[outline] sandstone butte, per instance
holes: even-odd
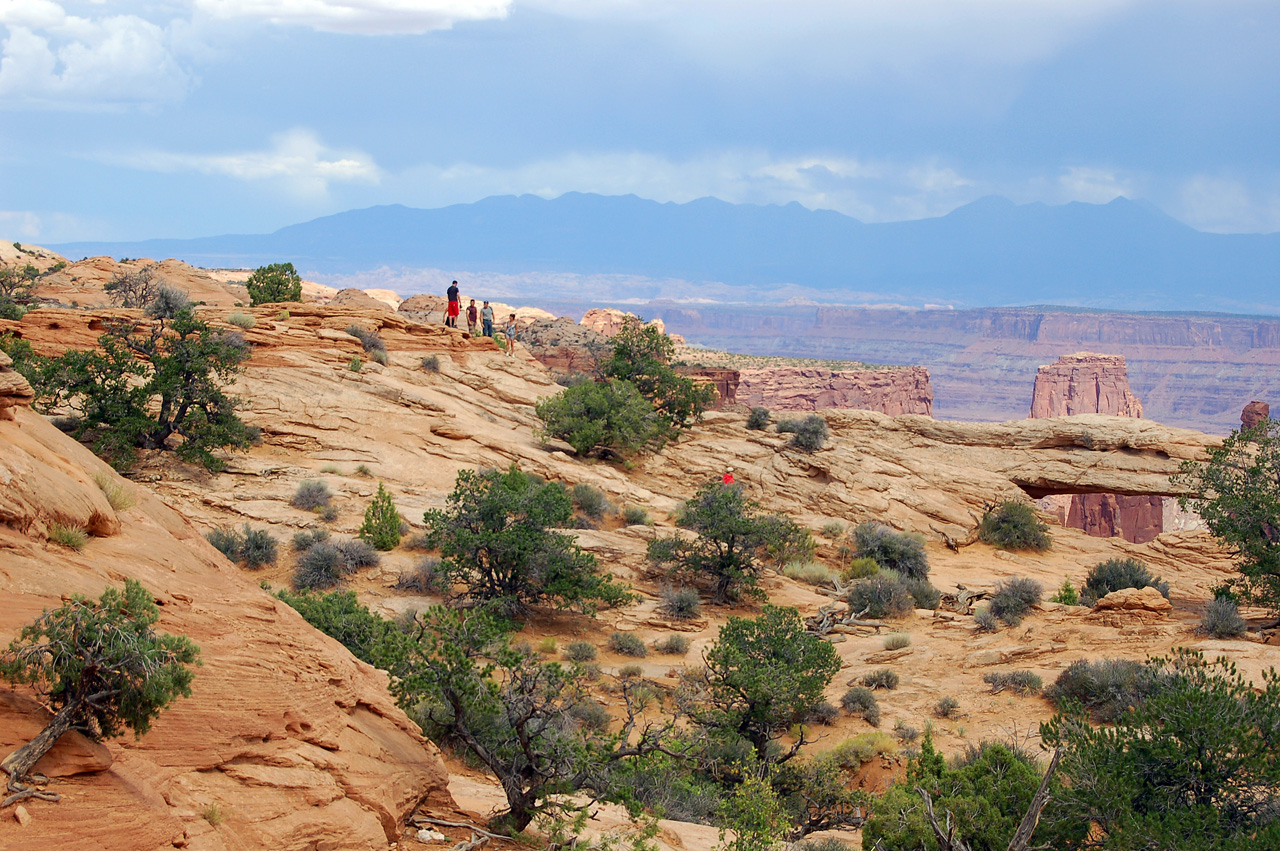
[[[1105,414],[1123,417],[1142,418],[1142,405],[1130,389],[1124,356],[1081,352],[1061,357],[1054,363],[1038,368],[1033,391],[1030,417],[1035,418],[1069,416],[1077,414]],[[1157,496],[1131,496],[1103,493],[1072,495],[1068,501],[1059,500],[1052,507],[1059,511],[1066,525],[1100,537],[1120,536],[1132,542],[1140,543],[1152,540],[1163,531],[1167,500]]]
[[[129,575],[140,579],[162,602],[162,627],[191,636],[205,653],[192,699],[177,702],[142,740],[119,739],[97,749],[81,741],[59,745],[58,770],[81,770],[61,783],[62,804],[30,803],[28,825],[0,817],[0,847],[261,849],[425,847],[405,832],[402,820],[421,800],[425,811],[475,823],[502,801],[493,780],[451,759],[447,779],[439,756],[387,697],[385,676],[360,663],[258,587],[288,585],[292,558],[252,573],[231,565],[203,541],[202,532],[250,523],[282,540],[320,522],[287,502],[303,479],[323,479],[335,493],[334,534],[353,535],[380,481],[390,489],[405,520],[420,528],[423,510],[443,506],[458,470],[514,464],[553,480],[599,486],[616,506],[644,506],[657,526],[625,526],[615,518],[576,533],[580,544],[643,595],[640,604],[593,619],[569,614],[535,618],[521,637],[592,641],[606,670],[633,663],[603,648],[613,630],[631,631],[649,643],[682,629],[692,642],[684,664],[694,663],[731,611],[710,609],[692,624],[673,624],[655,611],[664,577],[654,575],[643,554],[653,534],[672,531],[671,513],[699,486],[733,465],[751,497],[811,529],[872,519],[925,534],[934,583],[945,593],[986,590],[1009,575],[1031,576],[1052,591],[1066,577],[1078,586],[1091,566],[1112,557],[1138,557],[1172,585],[1169,610],[1150,600],[1113,601],[1095,611],[1043,602],[1021,627],[983,636],[965,613],[918,612],[894,626],[913,635],[907,652],[888,659],[881,635],[868,628],[835,637],[843,667],[825,695],[832,703],[868,666],[890,666],[902,673],[901,687],[881,699],[885,730],[899,721],[921,727],[940,696],[956,696],[967,717],[933,722],[943,752],[1033,726],[1054,711],[1044,699],[992,695],[981,676],[997,665],[1034,671],[1049,681],[1076,658],[1146,658],[1182,645],[1229,656],[1251,678],[1277,662],[1280,650],[1259,641],[1212,641],[1195,634],[1201,607],[1232,569],[1231,559],[1203,531],[1167,532],[1142,545],[1055,526],[1053,549],[1033,555],[1003,553],[971,540],[975,520],[992,500],[1078,493],[1173,495],[1168,476],[1183,459],[1201,458],[1220,438],[1140,419],[1090,415],[993,423],[946,422],[867,411],[821,412],[832,430],[827,446],[811,455],[789,448],[787,435],[746,429],[743,407],[714,412],[677,444],[623,468],[576,459],[563,445],[542,443],[533,404],[561,388],[523,346],[509,359],[485,341],[389,310],[303,304],[251,309],[253,357],[235,385],[246,421],[263,429],[263,441],[214,476],[151,453],[130,474],[138,505],[116,513],[92,480],[108,468],[13,397],[16,419],[0,424],[0,642],[66,593],[94,594]],[[94,343],[108,312],[43,309],[1,326],[48,354]],[[398,548],[351,581],[362,602],[389,616],[435,601],[391,587],[421,556]],[[830,598],[769,570],[762,585],[772,601],[812,614]],[[0,727],[11,744],[39,725],[43,711],[17,696],[0,705]],[[360,344],[343,330],[353,323],[381,333],[389,352],[388,366],[347,367]],[[668,848],[709,849],[718,842],[714,828],[663,821],[662,843]],[[83,524],[95,534],[80,554],[45,543],[43,531],[54,520]],[[855,782],[874,790],[903,769],[901,757],[890,754],[865,765]],[[645,677],[671,687],[681,660],[652,655],[640,661]],[[827,731],[819,750],[870,727],[843,717]],[[818,560],[838,565],[843,538],[818,535]],[[215,828],[201,814],[216,803],[227,819]],[[220,326],[229,311],[206,306],[202,315]],[[421,368],[434,355],[438,371]]]

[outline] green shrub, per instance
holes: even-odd
[[[891,570],[906,578],[917,579],[927,579],[929,570],[924,537],[918,533],[899,533],[881,524],[867,521],[858,525],[853,533],[858,558],[871,558],[882,568]]]
[[[562,439],[569,443],[580,456],[621,457],[642,451],[660,449],[672,434],[651,403],[629,382],[616,380],[604,382],[592,382],[569,387],[557,395],[544,398],[535,406],[535,413],[544,424],[543,437]]]
[[[941,602],[941,592],[927,580],[906,578],[903,582],[914,601],[915,607],[921,609],[936,610]]]
[[[637,506],[625,506],[622,511],[622,518],[627,525],[652,525],[652,521],[648,513],[643,507]]]
[[[675,436],[691,422],[700,420],[704,411],[714,403],[716,396],[714,388],[677,373],[670,363],[675,350],[672,340],[652,325],[644,325],[634,318],[628,318],[613,339],[613,349],[609,357],[600,364],[599,373],[609,379],[627,382],[650,404],[659,419],[663,435]]]
[[[895,671],[888,669],[881,669],[864,675],[860,680],[861,684],[874,690],[879,689],[891,690],[896,689],[900,681],[900,677]]]
[[[839,719],[840,709],[827,701],[823,700],[815,704],[810,710],[805,719],[805,723],[817,723],[829,726]]]
[[[348,363],[348,369],[352,372],[361,372],[363,365],[363,361],[361,357],[353,354]]]
[[[878,702],[871,689],[865,686],[855,686],[847,690],[841,699],[841,705],[848,714],[861,717],[873,726],[879,726],[881,718]]]
[[[908,633],[891,633],[886,635],[883,641],[883,646],[886,651],[894,651],[908,647],[911,643],[911,635]]]
[[[343,539],[331,543],[338,553],[340,558],[340,570],[343,575],[348,575],[363,567],[376,566],[381,563],[381,557],[371,544],[361,539]]]
[[[776,428],[779,433],[792,433],[789,445],[802,451],[812,453],[822,448],[829,434],[826,422],[822,417],[815,413],[801,419],[790,419],[779,421]]]
[[[366,464],[362,463],[355,468],[354,474],[361,477],[367,478],[371,478],[373,475],[371,468]]]
[[[563,650],[564,656],[571,661],[580,663],[596,660],[598,652],[596,647],[592,644],[586,641],[579,640],[569,643]]]
[[[388,365],[389,361],[388,352],[384,349],[375,349],[369,353],[370,359],[375,362],[383,366]]]
[[[655,648],[658,652],[667,655],[677,655],[682,656],[686,654],[689,648],[690,644],[689,640],[684,635],[674,634],[656,643]]]
[[[600,519],[613,508],[603,491],[589,484],[580,483],[573,486],[570,493],[573,504],[580,510],[589,517],[596,520]]]
[[[380,481],[375,497],[366,510],[363,523],[359,532],[359,537],[378,550],[388,551],[394,549],[400,542],[402,521],[390,494]]]
[[[363,328],[354,323],[346,328],[346,333],[359,340],[365,352],[373,356],[380,351],[385,359],[386,346],[377,331]]]
[[[822,755],[842,768],[852,772],[857,770],[862,765],[881,755],[890,755],[898,752],[898,744],[886,733],[879,731],[871,731],[857,734],[844,740]],[[874,702],[874,697],[869,690],[864,690],[866,695]]]
[[[700,596],[696,589],[685,587],[675,588],[667,586],[661,590],[662,601],[658,608],[662,613],[672,618],[682,620],[697,618],[701,613],[701,603]]]
[[[998,583],[988,603],[988,612],[1009,626],[1015,626],[1029,613],[1034,605],[1041,601],[1042,587],[1039,582],[1029,578],[1015,576]]]
[[[1042,680],[1040,676],[1030,671],[1023,670],[1019,671],[1009,671],[989,672],[983,676],[983,681],[992,687],[992,693],[997,694],[1007,689],[1019,695],[1024,696],[1040,693],[1042,686]]]
[[[1099,599],[1114,591],[1129,588],[1139,589],[1152,586],[1165,597],[1169,597],[1169,584],[1158,577],[1153,577],[1143,562],[1133,558],[1114,558],[1094,566],[1090,570],[1080,594],[1081,602],[1085,605],[1092,606]]]
[[[327,541],[323,541],[314,544],[298,555],[292,580],[295,590],[316,590],[333,588],[340,583],[347,566],[337,546]]]
[[[1216,597],[1207,604],[1199,627],[1200,631],[1214,638],[1222,639],[1239,637],[1246,634],[1247,626],[1240,614],[1236,602],[1228,597]]]
[[[546,636],[538,643],[538,651],[540,655],[549,656],[557,652],[558,648],[558,642],[553,636]]]
[[[278,263],[259,267],[251,274],[246,283],[252,306],[269,303],[300,302],[302,294],[302,280],[292,263]]]
[[[208,532],[205,536],[207,541],[224,555],[229,560],[233,562],[239,562],[243,540],[239,533],[233,530],[221,529],[215,529]]]
[[[1076,606],[1080,605],[1080,598],[1069,577],[1064,579],[1063,584],[1051,599],[1052,602],[1070,606]]]
[[[849,589],[846,599],[852,612],[866,618],[875,619],[907,617],[914,610],[915,601],[907,586],[897,574],[886,571],[868,578],[855,581]]]
[[[845,525],[837,521],[832,521],[823,525],[820,530],[822,535],[830,539],[835,540],[841,537],[845,531]]]
[[[1059,676],[1046,692],[1046,697],[1061,709],[1068,703],[1080,704],[1098,723],[1111,723],[1130,707],[1140,706],[1150,694],[1159,687],[1150,668],[1132,660],[1115,659],[1092,662],[1081,659],[1070,664]]]
[[[878,574],[880,570],[879,564],[873,559],[869,558],[858,557],[851,560],[842,572],[842,578],[846,580],[866,578]],[[847,554],[853,554],[850,549]]]
[[[1048,549],[1052,542],[1048,532],[1048,526],[1040,521],[1032,505],[1016,501],[1006,501],[999,506],[984,513],[978,528],[978,536],[980,540],[999,549],[1010,550],[1029,550],[1042,551]]]
[[[332,523],[336,522],[340,515],[338,508],[333,504],[320,507],[316,512],[318,518],[323,522],[328,523]]]
[[[589,730],[600,732],[606,731],[612,720],[607,709],[595,700],[585,699],[569,707],[568,713],[578,724]]]
[[[830,586],[838,576],[827,566],[816,562],[790,562],[783,569],[783,574],[789,578],[809,584],[821,586]]]
[[[256,323],[255,317],[250,314],[240,312],[236,312],[229,315],[227,318],[228,323],[244,330],[249,330],[255,327]]]
[[[648,649],[643,640],[633,633],[625,632],[613,632],[608,639],[608,648],[621,655],[642,658],[647,656]]]
[[[935,716],[942,719],[954,719],[959,713],[959,703],[954,697],[948,696],[943,696],[934,706],[933,711]]]
[[[291,542],[291,547],[295,553],[300,553],[308,549],[315,544],[329,539],[330,535],[329,531],[325,529],[311,529],[298,532],[293,535]]]
[[[989,606],[984,606],[975,611],[974,618],[975,624],[978,628],[980,632],[997,632],[1000,626],[1000,622]]]
[[[82,527],[70,524],[54,523],[49,526],[47,536],[50,542],[78,551],[86,545],[89,536],[86,530]]]
[[[762,430],[766,428],[770,421],[770,411],[762,407],[752,407],[746,421],[746,428],[752,430]]]
[[[633,663],[619,667],[618,676],[622,679],[637,679],[642,677],[644,672],[643,666],[637,663]]]
[[[289,503],[295,508],[314,511],[329,505],[333,495],[326,483],[319,480],[304,480],[299,485]]]
[[[245,523],[239,555],[241,563],[248,569],[259,569],[267,565],[273,565],[277,562],[278,548],[276,539],[265,529],[253,529]]]
[[[434,355],[422,357],[421,366],[424,371],[435,373],[435,372],[439,372],[440,364],[439,356]]]

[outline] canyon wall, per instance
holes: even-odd
[[[735,305],[693,306],[654,301],[642,313],[664,319],[668,329],[699,345],[761,355],[781,355],[927,367],[934,392],[933,416],[945,419],[998,421],[1026,416],[1026,393],[1040,366],[1068,353],[1083,350],[1104,351],[1125,357],[1133,393],[1143,400],[1146,418],[1223,435],[1238,426],[1240,409],[1250,400],[1280,397],[1280,318],[1218,314],[1113,313],[1055,308],[913,309]]]
[[[1099,414],[1142,419],[1142,405],[1130,389],[1124,356],[1081,352],[1061,357],[1054,363],[1042,366],[1037,371],[1032,397],[1030,418],[1034,419],[1091,414]],[[1127,496],[1105,493],[1073,494],[1069,499],[1050,497],[1043,507],[1057,512],[1064,525],[1082,530],[1095,537],[1121,537],[1133,543],[1144,543],[1153,539],[1164,530],[1164,500],[1158,496]]]
[[[848,408],[872,410],[893,416],[908,414],[932,415],[933,395],[928,370],[921,367],[898,369],[838,370],[804,367],[780,367],[768,369],[741,369],[737,395],[738,401],[748,405],[783,411],[812,411],[836,408]]]

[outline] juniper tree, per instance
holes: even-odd
[[[259,267],[251,274],[246,283],[250,295],[251,305],[256,306],[260,304],[301,301],[301,286],[302,280],[292,263],[278,263]]]

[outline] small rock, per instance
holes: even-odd
[[[20,825],[25,827],[31,823],[33,819],[25,807],[21,805],[17,805],[14,810],[14,818]]]
[[[424,828],[417,831],[416,837],[419,841],[424,843],[431,842],[439,842],[446,841],[447,837],[443,834],[434,830]]]
[[[1173,605],[1161,595],[1159,591],[1151,587],[1146,587],[1141,589],[1126,588],[1109,593],[1095,603],[1092,611],[1135,611],[1165,614],[1173,610]]]

